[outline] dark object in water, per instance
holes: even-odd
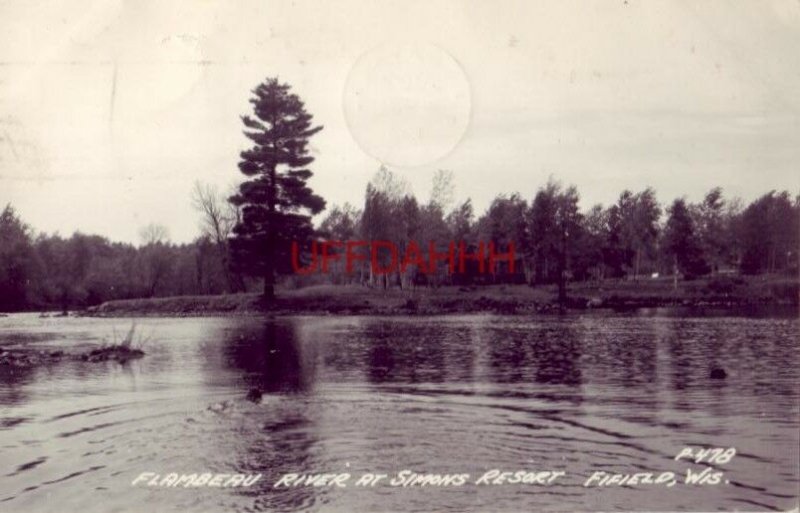
[[[0,367],[27,368],[36,366],[56,363],[65,359],[75,359],[87,362],[94,362],[113,361],[124,364],[131,360],[143,357],[145,353],[139,349],[132,348],[126,345],[117,345],[98,348],[82,354],[68,354],[61,350],[54,350],[50,351],[44,350],[37,351],[29,350],[17,350],[11,351],[0,348]]]
[[[253,388],[248,391],[246,398],[249,401],[256,403],[260,403],[262,398],[262,393],[259,389],[255,388]]]
[[[728,376],[725,370],[721,368],[712,368],[709,375],[710,379],[724,379]]]
[[[17,350],[11,351],[0,348],[0,367],[26,368],[58,362],[64,354],[63,350],[51,352],[43,351],[23,351]]]
[[[116,345],[99,348],[81,355],[80,358],[85,361],[91,362],[114,361],[123,364],[127,363],[129,360],[141,358],[145,353],[138,349],[133,349],[126,345]]]

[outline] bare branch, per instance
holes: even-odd
[[[216,187],[195,182],[194,188],[192,192],[192,206],[202,214],[201,229],[202,233],[212,239],[218,244],[222,244],[226,242],[237,220],[237,209],[223,198]]]

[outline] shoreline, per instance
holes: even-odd
[[[627,283],[582,284],[571,287],[564,306],[558,304],[555,286],[532,287],[525,285],[497,285],[474,287],[447,286],[434,289],[420,288],[409,290],[385,290],[352,285],[325,285],[280,291],[272,304],[265,304],[260,293],[247,293],[206,296],[181,296],[111,301],[78,311],[77,315],[93,317],[186,317],[281,315],[365,315],[388,316],[456,315],[485,313],[503,315],[557,314],[572,311],[600,310],[627,311],[641,309],[673,307],[695,309],[731,309],[796,308],[799,304],[797,280],[782,280],[742,282],[738,287],[716,290],[713,281],[690,282],[677,289],[665,288],[664,283],[633,282]]]

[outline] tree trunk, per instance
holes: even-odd
[[[274,283],[274,276],[271,277],[266,274],[264,278],[264,282],[263,297],[265,301],[271,302],[275,299]]]
[[[277,183],[277,172],[273,164],[269,170],[269,175],[270,179],[267,202],[268,212],[268,226],[267,241],[265,255],[265,268],[263,297],[266,302],[272,302],[275,297],[275,243],[274,245],[275,235],[273,232],[276,229],[274,224],[276,209]],[[273,140],[273,150],[277,149],[276,143]]]
[[[222,242],[218,242],[217,246],[220,257],[221,263],[225,277],[227,289],[228,293],[233,293],[240,292],[242,289],[241,277],[232,271],[231,266],[229,251],[226,243]]]
[[[678,272],[677,255],[673,255],[673,290],[677,290],[678,276]]]
[[[272,302],[275,297],[275,277],[273,257],[272,253],[268,252],[265,263],[264,284],[263,297],[265,301]]]
[[[558,270],[558,302],[560,306],[564,306],[567,298],[566,291],[566,260],[567,246],[566,233],[562,232],[561,254],[559,255]]]
[[[202,270],[203,265],[201,257],[198,252],[195,258],[196,272],[196,276],[197,290],[199,294],[204,295],[206,292],[203,285],[203,268]]]

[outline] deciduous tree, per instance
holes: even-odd
[[[664,233],[664,250],[673,260],[673,275],[676,285],[678,271],[688,278],[692,278],[709,273],[709,267],[703,255],[700,240],[696,232],[692,217],[684,199],[680,198],[675,200],[668,209],[668,218]]]

